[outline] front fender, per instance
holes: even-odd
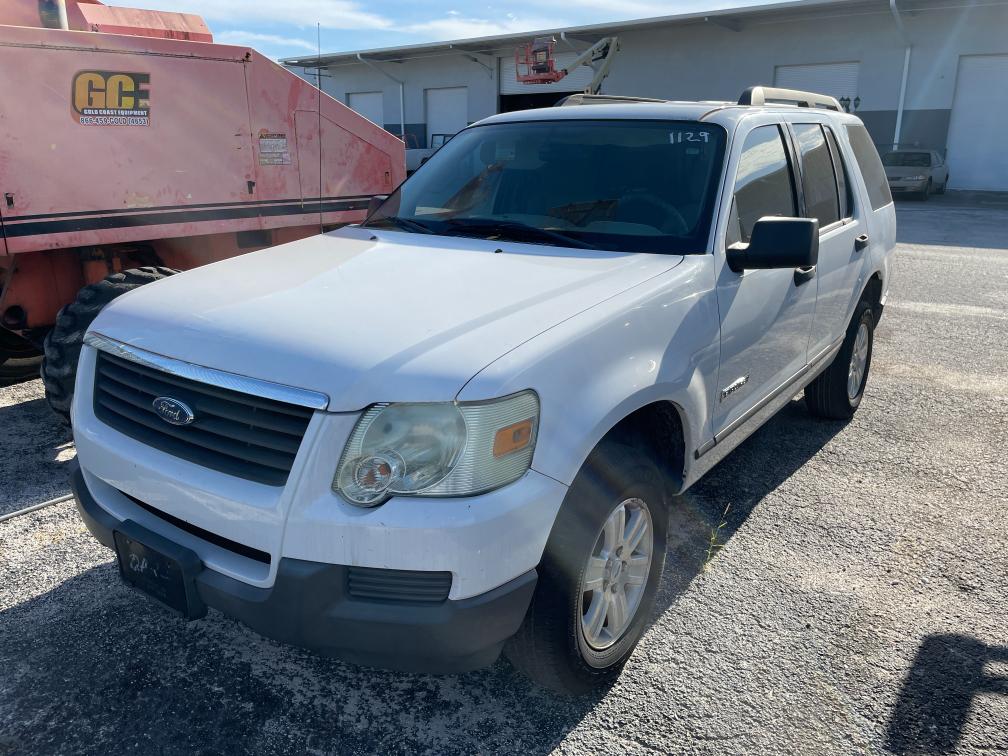
[[[458,397],[460,401],[488,399],[531,387],[538,392],[541,403],[540,427],[532,468],[569,486],[592,449],[622,418],[655,401],[670,401],[676,406],[683,421],[687,467],[695,448],[711,437],[710,406],[715,393],[719,352],[719,321],[714,287],[713,257],[709,255],[686,256],[682,264],[597,305],[549,329],[488,365],[464,386]]]

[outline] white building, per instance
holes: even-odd
[[[812,90],[848,99],[882,148],[897,143],[947,151],[951,188],[1008,191],[1008,0],[799,0],[722,11],[680,15],[494,37],[332,54],[283,62],[313,80],[321,63],[323,90],[396,134],[404,127],[408,147],[425,148],[436,134],[453,134],[474,121],[499,112],[546,106],[588,84],[593,72],[584,66],[554,85],[527,85],[516,82],[514,50],[535,36],[556,36],[559,67],[603,36],[617,35],[621,46],[602,89],[603,93],[677,99],[736,100],[747,86],[762,84]]]

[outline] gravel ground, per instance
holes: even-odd
[[[75,454],[70,432],[49,409],[45,401],[41,380],[35,380],[8,387],[0,387],[0,516],[56,497],[69,492],[65,467]],[[5,547],[0,556],[6,561],[7,553]],[[4,538],[5,532],[0,529],[0,538]]]
[[[1008,254],[1004,238],[1008,210],[938,201],[900,205],[901,243],[891,301],[880,327],[867,397],[851,424],[815,422],[795,401],[710,474],[686,499],[653,623],[614,689],[590,699],[560,700],[524,682],[503,660],[485,672],[449,677],[407,675],[354,667],[266,641],[217,613],[187,625],[120,585],[110,553],[89,539],[71,505],[61,505],[0,524],[0,754],[15,753],[583,753],[985,753],[1008,750],[1008,389]],[[0,505],[9,511],[65,491],[63,466],[74,452],[40,401],[37,382],[0,392]]]

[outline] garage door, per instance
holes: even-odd
[[[467,126],[468,110],[468,91],[466,87],[454,87],[450,88],[434,88],[425,90],[425,96],[427,131],[427,143],[430,147],[432,135],[437,134],[453,135]]]
[[[1008,55],[964,56],[960,58],[949,131],[947,161],[949,169],[950,188],[1003,191],[1008,190],[1008,152],[1005,148],[1005,121],[1008,117]]]
[[[384,127],[383,100],[383,92],[366,92],[348,93],[347,98],[347,103],[349,107],[359,114],[378,125]]]
[[[587,66],[579,66],[566,77],[559,82],[551,84],[524,84],[517,81],[516,66],[514,57],[500,57],[500,94],[530,94],[537,93],[582,91],[589,86],[594,76],[593,70]],[[571,65],[578,56],[572,52],[564,52],[555,54],[557,70],[567,65]]]
[[[858,94],[859,62],[840,62],[836,63],[801,65],[784,65],[775,67],[775,86],[829,95],[838,99],[845,96],[853,100]]]

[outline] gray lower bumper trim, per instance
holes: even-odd
[[[534,569],[487,593],[467,599],[426,605],[356,599],[347,594],[347,566],[282,558],[272,588],[258,588],[205,568],[195,579],[202,601],[267,637],[356,663],[410,671],[446,673],[463,672],[488,666],[497,659],[505,641],[517,631],[529,606],[538,576]],[[120,522],[98,505],[88,490],[82,474],[75,461],[71,479],[77,507],[87,528],[103,545],[113,548],[112,533]]]

